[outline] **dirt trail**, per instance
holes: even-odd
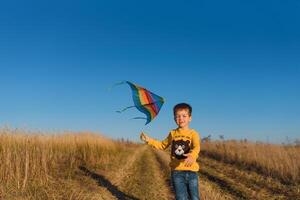
[[[82,166],[81,170],[88,177],[96,181],[97,189],[99,191],[101,191],[101,199],[133,199],[131,200],[140,199],[155,199],[159,200],[170,199],[174,199],[163,169],[161,164],[158,159],[158,158],[153,150],[145,145],[143,145],[135,150],[135,151],[127,160],[126,165],[122,166],[116,171],[113,172],[111,171],[96,170],[95,172]],[[88,187],[93,187],[95,191],[95,185]]]
[[[205,180],[209,182],[225,194],[233,199],[260,199],[264,200],[266,199],[270,200],[274,199],[278,200],[293,199],[300,199],[299,189],[298,191],[296,187],[285,185],[274,179],[260,175],[254,172],[240,169],[233,165],[227,164],[205,157],[201,157],[200,161],[201,169],[199,174],[201,179]]]
[[[146,145],[142,145],[127,154],[128,156],[124,157],[123,161],[117,164],[115,168],[111,170],[93,170],[82,167],[80,172],[86,175],[82,185],[90,189],[93,194],[98,194],[96,199],[112,200],[114,199],[135,200],[139,199],[158,200],[165,200],[174,199],[170,183],[169,155],[165,152],[154,150]],[[275,179],[261,175],[255,172],[240,168],[234,165],[228,164],[203,156],[200,159],[200,170],[199,175],[201,200],[240,200],[244,199],[267,200],[300,200],[300,193],[299,186],[288,186]]]
[[[173,196],[169,186],[167,183],[166,177],[164,173],[164,169],[163,169],[154,152],[151,148],[147,147],[147,148],[143,153],[136,161],[130,170],[127,177],[123,181],[120,186],[120,188],[130,194],[131,194],[139,199],[155,199],[160,200],[158,199],[164,200],[173,199]]]
[[[100,170],[90,169],[84,166],[80,167],[79,175],[83,176],[79,179],[82,181],[82,187],[88,187],[92,193],[99,193],[99,200],[129,199],[138,199],[133,196],[128,194],[121,190],[119,186],[122,182],[128,175],[128,173],[131,169],[134,164],[141,156],[146,149],[146,146],[140,146],[133,151],[135,152],[130,153],[126,158],[126,163],[118,163],[121,165],[116,169]]]

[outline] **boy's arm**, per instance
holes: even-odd
[[[159,141],[149,137],[146,135],[146,138],[148,139],[144,140],[144,141],[151,146],[157,149],[159,149],[163,150],[167,148],[170,144],[172,140],[172,136],[170,132],[168,136],[168,137],[163,140],[164,141]],[[143,133],[142,132],[141,136],[146,134]]]
[[[193,147],[191,151],[190,152],[190,153],[194,159],[195,161],[198,157],[198,155],[200,151],[200,138],[198,133],[196,131],[194,135],[193,133],[192,144],[193,142]]]

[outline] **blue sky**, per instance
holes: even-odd
[[[85,130],[97,131],[114,138],[122,137],[137,140],[140,131],[144,130],[157,139],[163,139],[175,125],[172,115],[172,107],[178,102],[188,102],[194,107],[192,126],[204,136],[210,134],[215,138],[222,134],[228,139],[246,139],[274,142],[285,142],[287,137],[291,139],[300,138],[300,108],[299,104],[300,74],[300,3],[296,1],[187,1],[104,1],[51,1],[47,2],[35,1],[9,1],[0,3],[0,92],[0,126],[6,126],[51,131],[72,130],[76,131]],[[145,127],[143,121],[128,119],[143,115],[134,109],[119,115],[114,111],[132,105],[130,89],[125,85],[108,90],[111,85],[121,80],[129,80],[143,86],[164,97],[166,101],[158,117],[151,123]]]

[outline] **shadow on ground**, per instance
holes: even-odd
[[[126,194],[119,190],[119,189],[103,176],[94,172],[90,171],[90,170],[83,166],[80,166],[79,169],[84,172],[86,176],[88,176],[97,181],[98,185],[106,188],[110,191],[112,195],[118,199],[123,200],[137,200],[139,199],[132,196]]]

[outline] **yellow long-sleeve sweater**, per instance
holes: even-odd
[[[199,166],[197,162],[195,162],[190,167],[186,167],[184,162],[186,157],[182,155],[185,154],[190,153],[195,160],[196,161],[197,158],[200,151],[200,137],[198,133],[198,132],[193,129],[188,129],[184,130],[184,129],[177,128],[177,129],[172,130],[167,137],[162,141],[151,139],[148,142],[149,145],[157,149],[161,149],[162,150],[166,149],[169,145],[173,145],[171,147],[171,160],[170,164],[171,170],[182,170],[197,171],[199,170]]]

